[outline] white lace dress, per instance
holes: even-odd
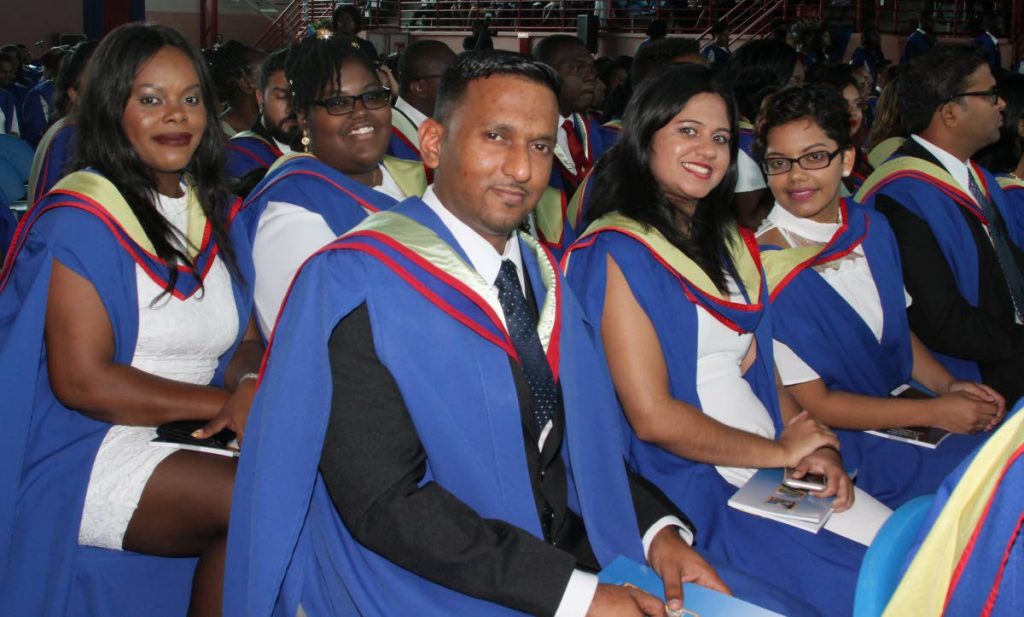
[[[152,280],[140,267],[136,266],[139,312],[139,332],[131,365],[140,370],[169,379],[199,385],[208,384],[214,376],[220,356],[227,351],[237,336],[239,324],[229,271],[218,257],[205,278],[203,288],[184,301],[163,292],[163,288]],[[175,450],[150,446],[149,441],[155,437],[155,428],[115,425],[109,429],[96,455],[88,485],[79,536],[79,544],[120,550],[125,532],[147,482],[158,464]],[[180,198],[159,197],[157,207],[167,220],[182,234],[187,230],[187,195]]]

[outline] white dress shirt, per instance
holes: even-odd
[[[405,115],[417,129],[422,123],[428,119],[428,117],[401,97],[396,100],[394,107]]]
[[[576,170],[575,163],[572,158],[568,143],[568,135],[563,125],[569,118],[559,115],[555,154],[558,159],[571,174],[576,174]],[[575,126],[575,119],[573,119],[573,126]]]
[[[489,291],[493,296],[493,304],[500,309],[496,282],[502,262],[507,259],[515,265],[521,288],[525,290],[525,282],[520,244],[514,232],[501,254],[483,237],[449,211],[440,201],[431,185],[421,198],[441,220],[470,260],[470,264],[490,286]],[[554,617],[584,617],[592,601],[598,585],[597,575],[574,569]],[[655,535],[664,528],[671,525],[678,527],[681,536],[688,544],[692,544],[693,533],[675,516],[665,516],[647,530],[642,539],[644,554],[647,555]],[[541,449],[551,428],[550,420],[542,433],[537,446]],[[499,310],[499,316],[504,321],[504,313]]]

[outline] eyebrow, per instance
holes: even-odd
[[[676,121],[677,124],[686,123],[690,123],[697,124],[703,126],[707,126],[704,122],[694,119],[685,118],[680,120]],[[721,127],[714,129],[714,131],[721,132],[731,133],[732,131],[727,127]]]
[[[160,85],[146,82],[148,83],[135,84],[134,88],[147,88],[162,91],[166,88]],[[183,90],[201,89],[201,85],[197,82],[184,88]]]
[[[820,142],[813,144],[807,146],[800,151],[801,154],[807,153],[816,149],[824,148],[828,150],[828,145]],[[770,154],[774,154],[782,157],[782,153],[772,148],[768,147],[765,154],[767,156]]]
[[[482,130],[489,132],[493,131],[508,132],[519,132],[516,128],[509,124],[501,122],[487,125]],[[527,139],[528,142],[538,141],[542,141],[553,144],[557,142],[556,134],[544,133],[542,134],[534,135]]]

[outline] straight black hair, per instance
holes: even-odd
[[[215,92],[205,62],[197,49],[175,30],[165,26],[131,23],[116,28],[103,39],[89,64],[86,82],[74,112],[76,128],[74,169],[93,168],[112,182],[125,199],[159,257],[169,265],[168,293],[175,287],[178,273],[176,263],[182,263],[196,273],[194,264],[177,242],[179,236],[155,206],[156,182],[152,170],[143,163],[127,138],[123,125],[123,114],[137,76],[142,66],[164,47],[177,48],[189,58],[199,78],[206,117],[206,125],[197,149],[185,170],[192,180],[200,205],[209,222],[221,254],[232,275],[241,280],[233,247],[228,236],[227,221],[230,196],[226,191],[224,177],[224,138],[217,121]]]
[[[266,57],[261,68],[258,86],[260,90],[265,90],[269,84],[270,78],[275,72],[285,70],[286,65],[290,50],[290,46],[285,46],[275,51]]]
[[[70,87],[81,91],[80,78],[86,68],[88,62],[99,45],[99,41],[84,41],[77,44],[70,53],[62,59],[59,71],[54,84],[54,105],[57,112],[55,120],[68,115],[71,110],[71,100],[67,92]]]
[[[645,79],[638,87],[626,108],[619,140],[598,162],[593,173],[593,200],[586,217],[592,221],[608,213],[616,211],[658,231],[676,247],[698,264],[720,291],[725,291],[729,230],[736,225],[731,203],[737,176],[736,163],[738,144],[737,118],[730,89],[709,67],[693,64],[681,64],[658,73],[658,79]],[[709,93],[721,97],[727,109],[731,134],[729,167],[721,182],[706,196],[698,201],[694,213],[688,219],[665,197],[651,171],[651,146],[656,132],[670,122],[695,95]]]
[[[434,117],[441,125],[445,123],[465,92],[470,82],[496,75],[506,75],[519,77],[548,87],[557,97],[560,89],[558,76],[551,67],[539,60],[506,51],[489,50],[467,52],[460,55],[444,72],[440,83]]]

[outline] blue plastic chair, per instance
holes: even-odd
[[[0,157],[0,193],[4,197],[6,204],[11,204],[24,198],[26,193],[25,179],[15,167],[2,157]]]
[[[900,580],[899,574],[909,551],[932,504],[934,495],[923,495],[908,501],[897,509],[882,526],[866,553],[859,572],[855,593],[853,617],[879,617],[886,607]]]
[[[27,143],[23,140],[12,135],[4,134],[0,134],[0,159],[5,159],[20,175],[23,183],[26,181],[29,175],[34,155],[34,149]]]

